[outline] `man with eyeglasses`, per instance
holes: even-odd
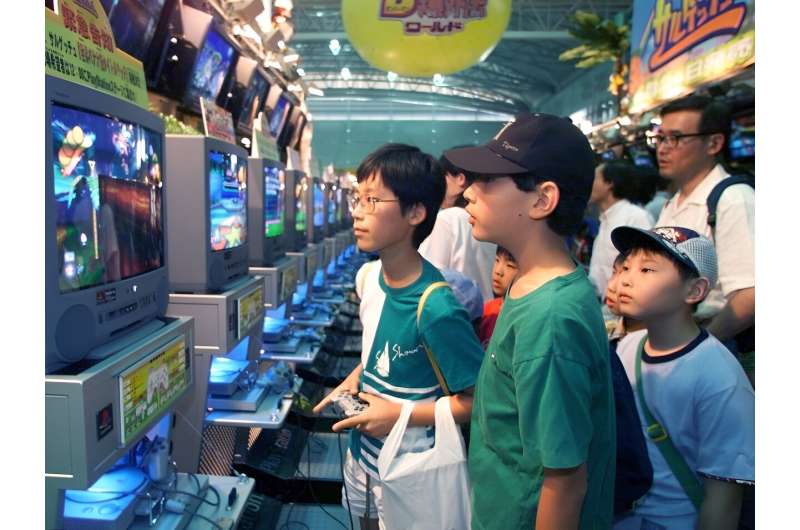
[[[753,358],[741,358],[745,354],[752,355],[755,306],[754,247],[754,189],[747,184],[736,184],[725,189],[718,203],[714,230],[708,223],[707,198],[717,184],[730,176],[721,163],[730,136],[731,118],[728,106],[709,97],[692,95],[670,103],[661,110],[661,130],[649,139],[655,146],[661,176],[673,182],[678,191],[663,207],[656,226],[680,226],[692,229],[714,240],[719,266],[719,282],[695,313],[697,320],[704,324],[708,331],[724,342],[736,341],[741,361],[753,382]]]

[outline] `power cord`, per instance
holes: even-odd
[[[325,514],[343,528],[347,530],[347,526],[325,509],[314,492],[310,477],[311,473],[311,460],[310,443],[307,443],[307,463],[308,475],[304,474],[300,469],[300,462],[298,459],[297,471],[301,477],[306,479],[307,486],[316,503]],[[315,433],[311,432],[309,435],[309,441],[312,439]]]
[[[339,450],[340,463],[340,467],[343,485],[350,523],[350,530],[354,530],[353,523],[353,516],[349,498],[348,490],[346,482],[344,475],[344,459],[342,451],[341,438],[341,432],[337,432],[337,442]]]
[[[291,518],[295,505],[295,503],[291,503],[289,511],[287,515],[286,521],[281,526],[278,530],[289,530],[289,525],[294,524],[299,525],[303,527],[307,530],[311,529],[304,523],[300,521],[292,521]]]

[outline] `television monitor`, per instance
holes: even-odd
[[[237,130],[245,134],[251,134],[253,119],[258,116],[264,102],[269,86],[267,79],[258,66],[258,62],[245,56],[240,56],[233,71],[233,80],[230,85],[230,91],[221,94],[218,98],[220,105],[231,112]]]
[[[627,145],[625,149],[630,160],[635,166],[644,167],[657,168],[657,163],[653,154],[644,141]]]
[[[158,117],[127,102],[66,81],[46,76],[45,91],[45,205],[46,241],[45,250],[46,278],[46,371],[52,373],[81,360],[94,348],[165,313],[168,299],[163,200],[164,150],[164,125]]]
[[[338,200],[337,191],[339,190],[332,184],[328,184],[326,187],[327,191],[326,195],[327,199],[327,220],[328,230],[331,234],[336,231],[337,220]]]
[[[271,136],[276,139],[280,138],[288,120],[289,115],[293,106],[283,94],[278,99],[275,106],[270,115],[269,127]]]
[[[248,199],[249,217],[254,228],[249,239],[249,264],[256,267],[273,266],[288,250],[285,234],[286,230],[286,178],[284,165],[278,161],[258,158],[250,158],[248,176]],[[260,234],[255,232],[255,226],[260,226]]]
[[[335,190],[337,208],[336,209],[336,221],[337,225],[340,230],[344,227],[344,212],[347,208],[346,202],[346,195],[343,190],[340,186]]]
[[[732,129],[731,136],[728,143],[729,158],[732,160],[738,161],[743,160],[751,160],[755,158],[755,128],[744,126],[734,123]]]
[[[154,49],[154,64],[152,71],[148,71],[148,84],[156,91],[180,102],[185,99],[187,87],[200,51],[206,41],[206,37],[213,24],[213,16],[198,9],[190,7],[183,2],[177,2],[168,14],[165,8],[162,22],[157,34],[157,39],[161,43],[158,51]]]
[[[184,98],[184,103],[188,106],[197,110],[200,108],[199,98],[205,98],[216,101],[224,85],[231,82],[228,73],[237,56],[236,48],[223,34],[212,26],[208,30],[203,45],[198,54],[191,73]]]
[[[240,147],[220,140],[203,136],[181,135],[167,135],[168,169],[173,188],[180,192],[168,195],[167,208],[173,218],[181,220],[169,226],[167,251],[170,265],[170,288],[173,292],[192,293],[221,292],[234,280],[247,274],[248,260],[247,171],[247,152]]]
[[[270,117],[279,100],[281,95],[283,94],[284,88],[280,85],[280,81],[277,79],[271,78],[271,85],[264,103],[264,112],[265,110]]]
[[[326,232],[325,217],[325,196],[324,183],[318,178],[313,178],[309,180],[309,193],[307,193],[305,205],[307,218],[311,220],[308,227],[308,236],[307,238],[309,243],[316,243],[323,240]]]
[[[289,250],[294,251],[300,251],[307,245],[306,200],[306,196],[309,195],[308,190],[309,183],[305,173],[299,170],[286,170],[287,211],[285,225],[286,239],[289,243]]]
[[[143,63],[155,34],[166,0],[103,0],[102,4],[107,14],[115,40],[116,46]]]

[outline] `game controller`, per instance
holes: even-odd
[[[346,391],[342,391],[342,392],[332,397],[331,401],[336,412],[341,416],[350,417],[362,414],[369,408],[369,404],[356,396],[352,395]]]

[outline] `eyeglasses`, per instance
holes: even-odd
[[[388,199],[382,199],[371,196],[362,197],[354,193],[349,199],[349,205],[351,214],[355,212],[359,205],[365,213],[372,214],[375,212],[377,203],[384,203],[399,202],[399,199],[390,200]]]
[[[701,132],[699,133],[688,133],[658,134],[652,134],[647,136],[648,145],[653,148],[656,148],[663,143],[668,147],[672,149],[676,148],[682,138],[698,137],[718,134],[714,132]]]

